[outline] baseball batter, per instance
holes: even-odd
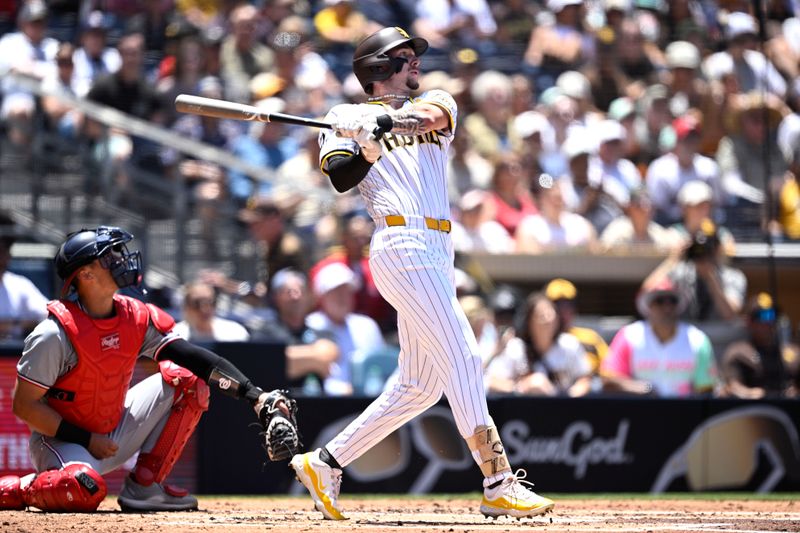
[[[322,448],[293,458],[290,465],[311,494],[317,508],[328,519],[345,519],[338,504],[342,469],[396,429],[447,395],[459,430],[484,475],[484,496],[480,509],[485,516],[533,516],[549,511],[555,503],[530,491],[523,485],[524,471],[513,473],[487,407],[477,342],[456,298],[454,279],[454,251],[450,236],[449,207],[446,182],[447,152],[456,129],[457,107],[450,94],[434,89],[412,99],[409,94],[418,87],[420,57],[429,46],[423,38],[413,38],[400,28],[384,28],[363,40],[354,51],[353,70],[369,97],[367,104],[335,106],[327,115],[335,133],[321,132],[321,167],[339,193],[357,186],[377,227],[371,242],[370,266],[379,292],[397,309],[400,346],[398,382],[378,397],[360,416]],[[378,139],[379,123],[384,126],[391,119],[391,132]]]
[[[63,295],[73,291],[75,297],[51,301],[48,305],[49,315],[27,338],[18,368],[13,404],[14,413],[31,427],[30,455],[37,472],[23,477],[9,476],[0,477],[0,509],[22,509],[31,505],[45,511],[94,512],[107,493],[102,474],[115,470],[139,451],[134,469],[126,479],[118,500],[123,511],[177,511],[197,508],[197,499],[184,490],[162,484],[180,455],[203,412],[207,409],[210,388],[250,401],[264,426],[267,449],[272,460],[288,459],[297,449],[293,402],[278,391],[263,392],[226,359],[182,339],[173,331],[174,319],[156,306],[116,294],[118,289],[139,284],[140,253],[126,248],[133,235],[115,227],[101,227],[72,233],[60,247],[55,259],[56,270],[64,282]],[[161,370],[128,390],[136,360],[140,355],[158,361]]]

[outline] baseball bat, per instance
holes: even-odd
[[[175,109],[180,112],[218,118],[262,122],[266,123],[275,122],[320,128],[332,129],[331,123],[280,113],[266,113],[254,106],[223,100],[184,94],[179,94],[175,100]]]
[[[223,100],[184,94],[179,94],[175,100],[175,109],[180,112],[212,117],[239,120],[263,122],[275,122],[326,129],[332,129],[332,124],[325,122],[282,113],[266,113],[254,106]],[[377,117],[378,127],[372,132],[376,139],[380,139],[385,132],[391,131],[393,124],[390,115],[382,115]]]

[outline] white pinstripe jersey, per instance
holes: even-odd
[[[382,138],[383,150],[381,156],[358,186],[369,213],[375,222],[388,215],[410,215],[425,216],[441,219],[448,219],[450,214],[447,193],[447,175],[448,149],[454,133],[457,119],[457,106],[451,95],[441,90],[430,90],[405,103],[403,107],[419,103],[433,104],[443,109],[449,117],[450,125],[449,130],[441,130],[415,136],[402,136],[389,133]],[[320,134],[320,159],[322,171],[327,174],[327,159],[336,154],[348,155],[358,153],[359,148],[355,140],[337,137],[332,130],[323,130]],[[380,116],[388,111],[381,103],[369,104],[340,104],[331,109],[324,120],[335,123],[337,114],[356,108]]]

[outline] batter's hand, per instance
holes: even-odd
[[[382,146],[373,133],[373,131],[378,127],[373,118],[373,123],[366,124],[359,134],[354,138],[360,147],[361,154],[368,162],[373,163],[379,158],[382,152]]]
[[[354,110],[344,112],[337,116],[336,121],[332,124],[332,128],[336,135],[340,137],[355,139],[364,127],[365,121],[368,117],[361,111],[357,109],[352,109]]]
[[[95,433],[92,433],[88,449],[92,456],[98,459],[105,459],[114,456],[118,450],[118,445],[110,438],[108,436]]]

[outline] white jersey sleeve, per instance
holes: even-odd
[[[448,136],[452,136],[455,132],[457,121],[457,105],[453,97],[444,90],[434,89],[423,93],[417,98],[412,101],[415,103],[423,103],[435,105],[443,110],[449,118],[449,126],[448,130],[443,132]]]
[[[319,134],[320,156],[320,169],[326,175],[328,175],[327,165],[330,157],[336,155],[350,156],[358,152],[358,144],[354,139],[338,137],[334,131],[329,129],[322,129]],[[339,116],[345,113],[352,113],[357,112],[357,105],[353,104],[341,104],[332,108],[325,117],[324,121],[330,123],[336,123]]]

